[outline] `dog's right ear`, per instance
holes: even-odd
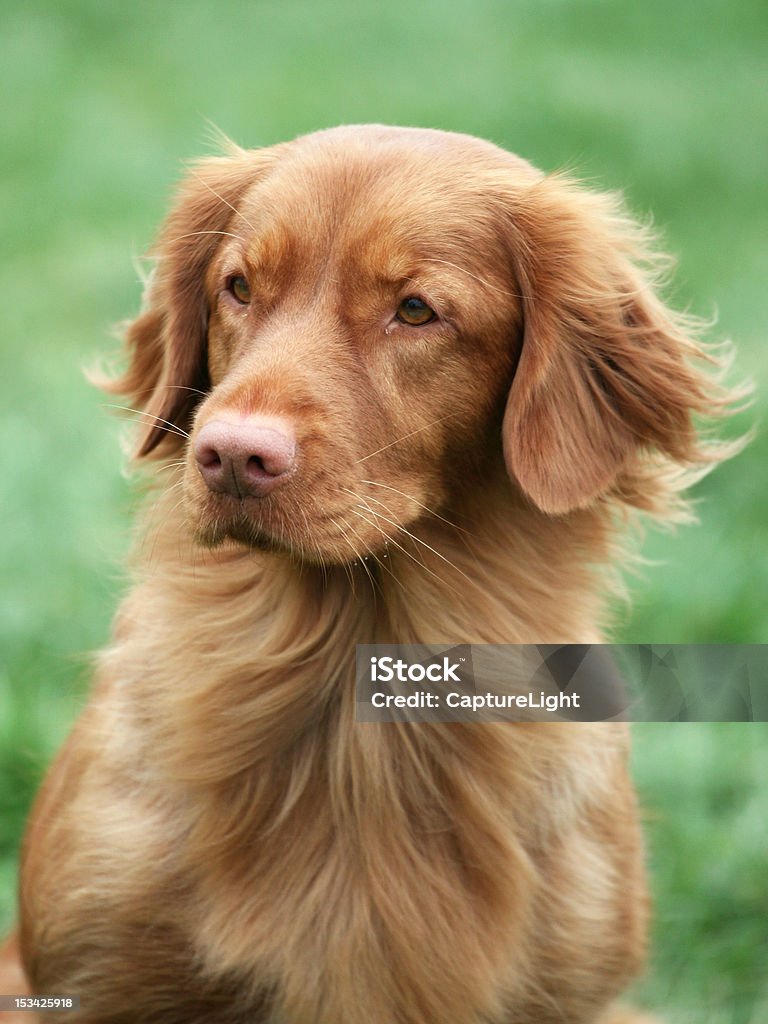
[[[157,263],[145,291],[143,312],[128,326],[125,336],[129,362],[124,374],[114,379],[97,378],[96,383],[112,394],[126,396],[143,421],[135,452],[136,457],[147,456],[156,449],[165,455],[180,447],[191,424],[193,411],[209,387],[206,359],[206,339],[209,310],[204,286],[206,269],[225,232],[242,233],[249,227],[236,210],[246,189],[266,174],[276,158],[274,149],[248,151],[232,146],[229,156],[205,159],[195,164],[181,186],[175,203],[151,253]]]

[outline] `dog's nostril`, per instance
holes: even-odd
[[[197,451],[196,458],[201,467],[208,469],[215,469],[221,466],[222,462],[220,455],[215,449],[208,447],[203,447]]]
[[[262,457],[254,455],[251,455],[248,460],[247,464],[249,468],[255,469],[264,472],[269,472],[266,468]]]

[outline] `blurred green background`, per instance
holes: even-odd
[[[95,0],[41,0],[33,4],[4,3],[0,17],[2,326],[0,420],[2,459],[0,734],[0,928],[13,920],[15,854],[23,820],[38,780],[82,700],[90,651],[103,643],[123,581],[120,567],[135,498],[120,472],[119,423],[105,411],[103,397],[85,383],[79,369],[112,348],[110,325],[136,312],[141,290],[134,262],[149,244],[185,160],[210,150],[208,119],[245,146],[259,146],[340,122],[383,121],[454,129],[488,137],[549,170],[566,166],[600,186],[623,189],[632,210],[652,217],[679,263],[671,296],[677,305],[718,320],[712,338],[733,337],[740,348],[737,377],[751,375],[758,384],[754,409],[726,427],[732,436],[757,421],[758,440],[696,488],[701,526],[648,537],[645,552],[657,563],[632,580],[633,610],[624,614],[619,640],[665,642],[763,642],[768,640],[768,443],[759,426],[765,415],[767,238],[765,183],[768,152],[768,7],[763,0],[645,0],[644,4],[567,0],[390,0],[386,4],[295,0],[108,4]],[[634,765],[646,814],[657,911],[653,962],[636,998],[663,1011],[671,1022],[749,1024],[768,1021],[768,734],[764,725],[667,725],[637,727]]]

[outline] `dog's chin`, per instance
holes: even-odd
[[[296,554],[294,546],[284,537],[279,539],[262,528],[258,528],[246,515],[225,520],[219,519],[209,522],[198,521],[193,530],[195,540],[202,546],[211,550],[231,545],[245,547],[254,551],[273,553]]]
[[[234,525],[225,529],[220,528],[205,530],[197,530],[196,539],[202,546],[213,550],[219,548],[232,545],[249,548],[254,551],[277,553],[282,552],[286,553],[290,550],[287,546],[279,544],[272,538],[256,531],[251,530],[246,527]]]
[[[306,531],[298,531],[294,523],[292,530],[283,526],[273,533],[262,521],[258,525],[246,514],[225,517],[198,518],[193,527],[194,540],[201,546],[211,550],[234,546],[256,552],[285,556],[305,564],[325,567],[351,565],[370,558],[375,560],[380,552],[386,554],[389,541],[384,540],[363,547],[356,536],[354,549],[342,538],[335,536],[327,536],[320,530],[316,536]]]

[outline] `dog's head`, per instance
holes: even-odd
[[[186,447],[185,498],[195,531],[209,545],[231,538],[248,544],[291,549],[309,559],[346,560],[378,547],[430,511],[440,513],[458,496],[482,490],[483,480],[504,462],[512,484],[545,514],[561,515],[621,492],[640,460],[655,451],[684,464],[700,457],[690,415],[712,405],[702,379],[684,359],[695,347],[655,294],[647,240],[614,197],[597,194],[561,177],[543,175],[518,158],[484,141],[444,132],[365,126],[319,132],[285,145],[202,161],[189,175],[160,235],[146,309],[128,329],[130,365],[111,389],[130,395],[145,424],[138,455],[171,455]]]

